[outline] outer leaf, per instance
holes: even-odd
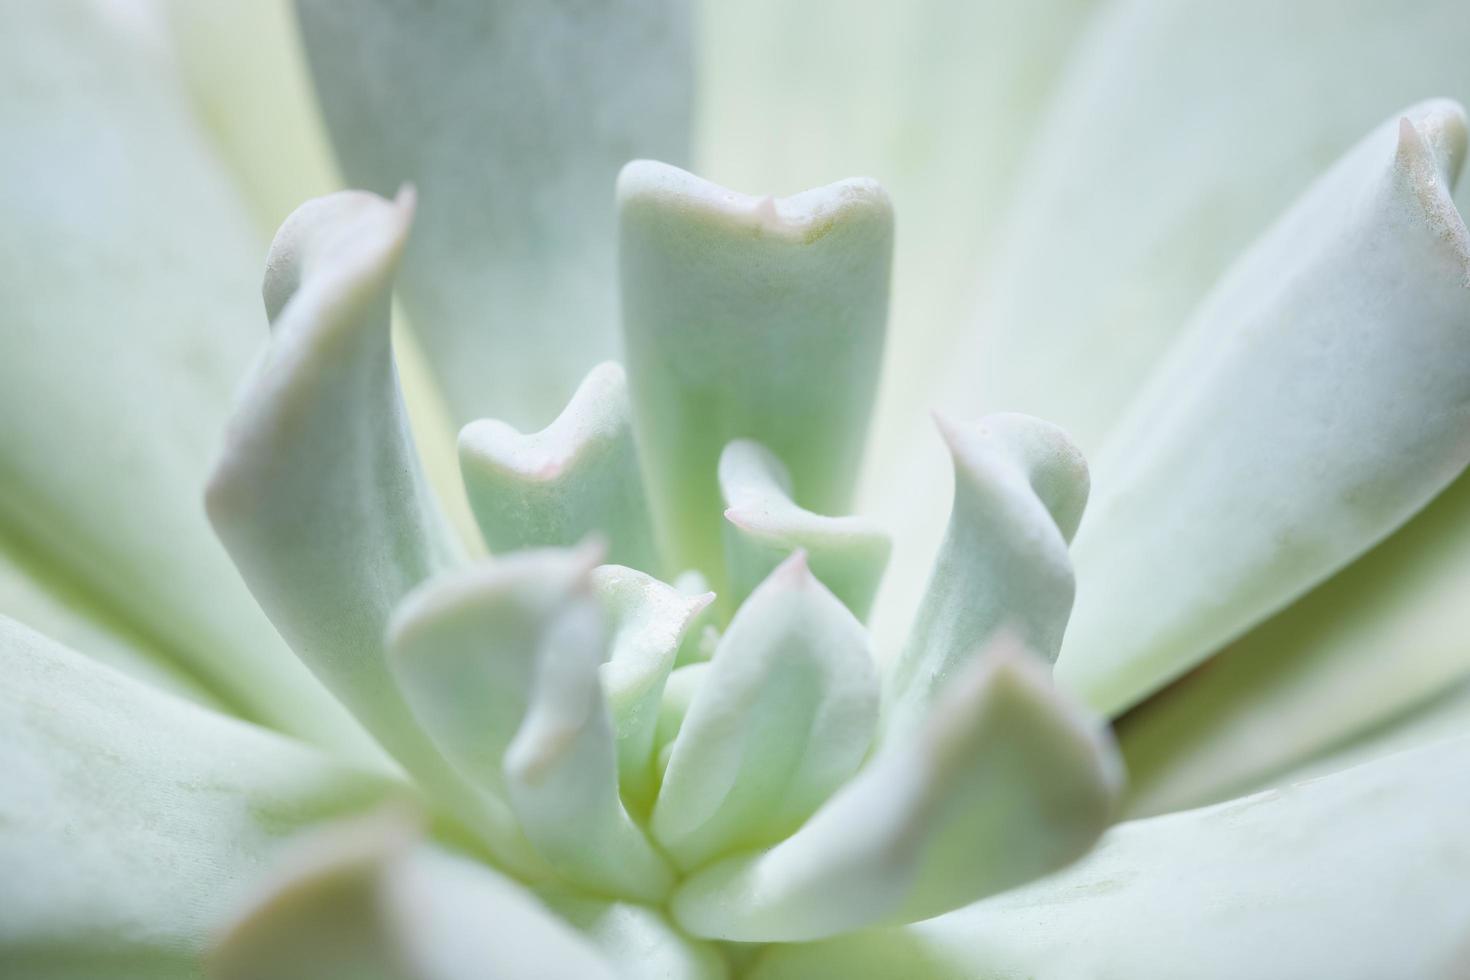
[[[230,928],[211,957],[210,974],[220,980],[512,980],[533,977],[571,977],[612,980],[612,972],[594,949],[519,886],[484,866],[412,840],[410,828],[382,817],[375,821],[336,827],[300,845],[294,861],[284,861],[276,880]]]
[[[1037,132],[1007,226],[998,237],[995,263],[986,276],[989,294],[967,348],[949,352],[951,411],[1021,410],[1065,427],[1091,456],[1095,453],[1203,295],[1283,210],[1368,129],[1400,107],[1433,94],[1460,95],[1470,89],[1470,66],[1459,54],[1467,13],[1456,0],[1427,0],[1408,5],[1376,0],[1238,0],[1119,0],[1095,18],[1047,111],[1026,125]]]
[[[929,922],[802,947],[775,948],[753,975],[761,980],[826,976],[881,979],[898,974],[931,980],[1069,980],[1078,976],[1162,980],[1185,976],[1206,980],[1259,976],[1375,980],[1386,977],[1456,980],[1463,975],[1470,925],[1470,893],[1463,887],[1470,854],[1464,816],[1470,806],[1470,741],[1461,738],[1292,787],[1209,808],[1120,825],[1090,857],[1062,874]]]
[[[0,540],[0,609],[6,615],[78,652],[84,653],[157,689],[164,690],[226,714],[229,710],[193,677],[114,616],[97,607],[75,584],[67,581],[65,577],[7,549]]]
[[[738,941],[809,941],[878,923],[928,918],[1050,872],[1083,854],[1108,824],[1122,778],[1108,737],[1057,695],[1034,655],[1002,642],[971,664],[940,701],[926,727],[881,754],[794,835],[764,853],[730,857],[687,877],[671,899],[674,918],[691,934]]]
[[[260,339],[251,270],[259,260],[250,216],[209,154],[160,51],[125,27],[120,12],[77,0],[8,6],[0,46],[0,237],[0,418],[0,524],[13,547],[75,582],[88,599],[188,667],[243,713],[365,758],[372,752],[351,720],[286,649],[245,590],[204,520],[197,500],[234,389]]]
[[[505,779],[512,803],[528,836],[563,877],[592,891],[651,902],[663,899],[674,879],[669,866],[629,816],[620,800],[614,730],[598,676],[606,642],[602,611],[590,594],[574,598],[548,626],[537,653],[536,677],[525,718],[504,756]]]
[[[544,425],[559,410],[587,370],[616,351],[611,182],[624,161],[643,154],[682,160],[687,152],[692,67],[688,48],[690,20],[683,0],[621,0],[590,5],[518,0],[487,5],[476,0],[450,0],[427,7],[381,0],[345,7],[333,0],[297,0],[311,70],[342,169],[349,183],[387,194],[407,179],[419,186],[423,201],[417,246],[405,265],[403,296],[459,421],[498,416],[520,427]]]
[[[1424,511],[1365,556],[1273,618],[1211,657],[1207,667],[1182,678],[1119,720],[1119,739],[1130,771],[1130,810],[1141,815],[1215,802],[1278,781],[1306,761],[1411,713],[1470,673],[1470,645],[1466,644],[1465,599],[1470,587],[1470,483],[1463,476]]]
[[[471,505],[489,547],[496,552],[528,547],[571,546],[595,531],[608,540],[608,560],[655,573],[659,567],[632,428],[624,372],[617,363],[607,362],[592,369],[558,419],[545,429],[527,436],[498,420],[480,420],[465,427],[458,438],[461,469]]]
[[[388,779],[343,767],[306,747],[162,693],[57,645],[9,620],[0,621],[0,772],[4,773],[0,807],[0,975],[51,980],[166,980],[197,976],[197,958],[228,904],[287,835],[304,824],[374,805],[405,788]]]
[[[635,160],[619,176],[623,321],[631,393],[663,549],[677,567],[696,567],[720,586],[720,498],[717,476],[718,455],[729,440],[748,436],[765,444],[790,470],[796,503],[826,513],[845,508],[861,454],[883,343],[892,237],[892,214],[887,196],[873,180],[851,180],[780,199],[736,194],[665,164]]]
[[[949,528],[908,641],[885,680],[885,737],[900,736],[922,724],[945,687],[1001,628],[1016,631],[1029,649],[1050,661],[1056,657],[1072,604],[1074,583],[1068,544],[1081,518],[1090,486],[1086,461],[1064,433],[1052,425],[1026,416],[1001,414],[964,425],[938,420],[954,460],[955,495]]]
[[[892,545],[887,534],[865,519],[857,516],[832,517],[816,514],[793,503],[789,471],[769,450],[752,440],[735,440],[727,445],[721,455],[717,472],[725,505],[725,558],[731,586],[729,607],[736,608],[779,563],[798,548],[806,552],[811,570],[860,619],[865,617],[875,595]]]
[[[398,392],[389,339],[388,296],[392,274],[411,221],[411,195],[394,204],[362,192],[346,192],[307,203],[288,220],[273,245],[263,288],[273,341],[243,394],[206,497],[210,518],[258,600],[296,651],[410,772],[475,830],[506,861],[518,861],[512,832],[497,802],[475,791],[448,766],[409,710],[388,668],[383,636],[391,610],[418,582],[455,561],[458,549],[424,483]]]
[[[650,824],[654,837],[682,868],[697,867],[718,855],[773,843],[795,830],[857,769],[871,744],[878,712],[878,687],[867,637],[860,624],[809,571],[803,551],[796,553],[772,573],[735,616],[689,705],[675,741]]]
[[[1465,152],[1465,118],[1457,105],[1426,102],[1374,131],[1319,181],[1239,263],[1198,311],[1185,335],[1130,411],[1098,468],[1100,493],[1076,543],[1079,599],[1057,674],[1098,709],[1115,713],[1178,674],[1375,543],[1440,492],[1470,459],[1470,237],[1447,192]]]
[[[290,0],[261,0],[240,4],[202,4],[186,0],[167,0],[165,6],[174,50],[201,122],[205,125],[249,197],[263,230],[275,229],[306,198],[327,194],[340,186],[316,105]]]

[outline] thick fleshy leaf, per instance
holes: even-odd
[[[560,874],[573,883],[597,893],[656,903],[666,895],[674,877],[668,864],[652,846],[624,808],[619,795],[615,733],[598,674],[606,648],[605,616],[590,593],[574,598],[549,623],[536,654],[535,677],[524,720],[504,755],[505,780],[512,805],[530,839]]]
[[[49,641],[9,620],[0,619],[0,767],[4,787],[0,795],[0,976],[68,980],[168,980],[197,977],[197,959],[230,902],[274,853],[283,836],[317,820],[358,811],[408,790],[392,780],[345,767],[306,747],[160,692]]]
[[[483,417],[503,418],[520,427],[541,427],[559,411],[589,368],[617,351],[614,256],[615,216],[611,191],[619,166],[637,156],[686,159],[691,96],[690,17],[685,0],[614,0],[593,5],[514,0],[487,5],[476,0],[454,0],[428,8],[380,0],[345,7],[333,0],[297,0],[312,75],[347,182],[386,194],[407,179],[419,187],[422,207],[415,248],[405,265],[402,295],[460,423]]]
[[[1470,238],[1447,190],[1466,152],[1465,120],[1458,105],[1431,101],[1375,130],[1320,180],[1234,268],[1209,297],[1112,438],[1097,468],[1099,493],[1075,543],[1080,592],[1057,676],[1101,711],[1117,712],[1171,679],[1377,542],[1442,490],[1470,460]]]
[[[433,742],[461,777],[502,807],[508,802],[503,769],[506,751],[524,720],[535,674],[537,652],[550,621],[586,584],[587,576],[600,555],[596,545],[575,550],[557,549],[525,551],[452,571],[431,579],[408,596],[393,615],[388,630],[388,646],[396,686]]]
[[[913,921],[942,913],[1052,871],[1082,855],[1109,823],[1122,775],[1107,733],[1058,695],[1036,656],[1003,639],[969,665],[941,697],[924,728],[880,754],[793,836],[765,852],[728,858],[687,877],[671,899],[673,917],[692,935],[740,941],[808,941],[884,922]]]
[[[788,466],[797,503],[824,513],[842,512],[849,500],[863,446],[884,338],[894,219],[887,196],[873,180],[850,180],[780,199],[737,194],[665,164],[635,160],[619,176],[623,326],[631,396],[663,551],[676,568],[695,567],[722,590],[721,509],[716,466],[726,442],[738,438],[758,439]]]
[[[0,538],[0,615],[7,616],[71,649],[87,655],[152,686],[186,698],[199,704],[228,714],[228,708],[185,669],[157,649],[124,622],[100,608],[67,577],[40,565],[34,558],[12,551]]]
[[[160,48],[132,31],[118,6],[63,0],[9,6],[0,45],[0,292],[0,523],[13,547],[75,582],[96,606],[121,619],[248,716],[367,758],[372,751],[358,729],[285,647],[250,597],[205,522],[198,499],[235,388],[262,336],[252,270],[258,267],[258,241],[249,213],[211,156]]]
[[[1464,886],[1470,846],[1464,815],[1470,811],[1470,741],[1461,738],[1278,791],[1199,810],[1120,825],[1086,860],[1059,875],[929,922],[806,946],[774,948],[752,975],[763,980],[831,975],[859,980],[899,975],[927,980],[1069,980],[1078,976],[1160,980],[1236,980],[1241,977],[1332,977],[1344,980],[1376,980],[1386,977],[1456,980],[1463,977],[1470,926],[1470,892]]]
[[[878,683],[867,636],[860,623],[809,571],[804,552],[797,552],[772,573],[736,614],[689,705],[676,738],[650,822],[651,831],[665,851],[683,868],[696,867],[724,853],[772,844],[798,828],[859,767],[871,744],[878,714]]]
[[[607,661],[601,668],[601,681],[617,736],[617,770],[623,796],[636,810],[645,813],[651,808],[660,775],[655,772],[655,740],[666,685],[682,647],[696,642],[690,632],[713,601],[713,593],[689,595],[633,569],[609,564],[593,570],[592,585],[611,621],[612,633]]]
[[[1466,641],[1465,598],[1470,588],[1470,483],[1463,477],[1420,514],[1369,553],[1275,617],[1212,656],[1207,665],[1167,687],[1120,719],[1117,734],[1130,772],[1130,811],[1142,815],[1216,802],[1279,780],[1289,770],[1358,736],[1369,737],[1380,726],[1395,723],[1470,674],[1470,645]]]
[[[892,547],[888,535],[869,521],[857,516],[828,517],[803,509],[792,500],[792,484],[788,470],[767,448],[751,440],[734,440],[726,446],[719,460],[718,476],[725,507],[725,559],[730,582],[730,608],[736,608],[777,565],[796,549],[805,550],[811,571],[859,618],[866,617]]]
[[[613,980],[614,973],[591,946],[522,887],[482,865],[415,840],[413,826],[394,814],[378,814],[374,818],[334,827],[299,842],[296,853],[282,860],[277,876],[231,925],[209,957],[210,976],[219,980],[519,980],[529,977],[582,977]]]
[[[363,192],[345,192],[310,202],[292,215],[273,243],[263,291],[272,326],[271,343],[241,397],[207,495],[208,514],[250,588],[292,647],[408,771],[477,832],[504,861],[516,862],[514,837],[502,808],[457,776],[416,721],[389,668],[384,636],[390,614],[403,596],[428,576],[455,563],[459,549],[424,482],[398,392],[389,336],[389,287],[411,218],[411,199],[389,202]]]
[[[166,0],[165,9],[174,52],[198,115],[252,203],[262,230],[276,229],[303,200],[329,193],[340,186],[312,91],[291,0],[259,0],[238,4],[195,3],[190,0]]]
[[[896,516],[906,516],[918,489],[895,477],[897,458],[926,427],[937,371],[953,353],[955,340],[970,323],[977,271],[1012,197],[1038,116],[1058,83],[1067,54],[1098,3],[1093,0],[1031,0],[1021,3],[963,0],[866,0],[857,8],[848,0],[744,0],[739,4],[710,0],[701,7],[698,171],[723,184],[779,194],[821,184],[845,173],[871,174],[889,190],[899,210],[901,246],[895,256],[891,346],[885,357],[882,390],[865,477],[869,497],[893,490]],[[929,555],[922,549],[915,573],[920,587]],[[941,501],[933,541],[937,543],[946,511]],[[939,450],[935,471],[943,481],[944,455]],[[1069,149],[1068,159],[1087,158]]]
[[[729,974],[724,957],[712,945],[684,936],[658,911],[640,904],[604,901],[564,892],[542,892],[540,898],[588,939],[624,980],[724,980]]]
[[[953,382],[944,405],[952,411],[1021,410],[1062,425],[1089,454],[1096,452],[1202,296],[1276,216],[1363,133],[1393,111],[1432,94],[1461,96],[1470,89],[1470,64],[1459,54],[1466,13],[1458,0],[1432,0],[1406,5],[1373,0],[1236,0],[1120,0],[1093,21],[1048,110],[1029,125],[1038,131],[985,284],[989,295],[966,348],[948,353]]]
[[[671,673],[665,686],[660,704],[655,734],[655,771],[660,781],[666,772],[678,736],[693,700],[704,680],[709,675],[710,661],[701,661],[680,666]]]
[[[885,681],[884,738],[900,737],[923,723],[946,684],[1002,629],[1014,631],[1030,650],[1051,662],[1060,648],[1075,589],[1068,544],[1081,518],[1089,490],[1088,466],[1064,432],[1047,423],[1023,415],[999,414],[963,425],[937,419],[953,458],[955,493],[949,527],[908,641]]]
[[[655,573],[659,568],[633,433],[624,372],[618,364],[609,362],[594,367],[562,413],[546,428],[529,436],[498,420],[478,420],[462,429],[459,439],[460,462],[468,498],[490,549],[497,552],[529,547],[569,546],[596,532],[607,540],[608,561]]]

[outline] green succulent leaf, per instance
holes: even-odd
[[[1057,693],[1036,655],[1001,637],[957,676],[922,729],[886,748],[792,836],[764,852],[731,856],[692,874],[677,889],[670,904],[676,921],[693,935],[748,942],[809,941],[886,922],[913,921],[946,912],[1057,869],[1084,853],[1109,823],[1121,786],[1121,771],[1108,735]]]
[[[1144,815],[1215,802],[1277,782],[1299,765],[1405,719],[1470,674],[1470,651],[1463,624],[1466,595],[1470,595],[1470,481],[1463,476],[1406,526],[1287,609],[1212,656],[1208,669],[1190,673],[1122,719],[1118,737],[1130,770],[1130,812]]]
[[[1470,238],[1448,192],[1466,151],[1464,112],[1452,103],[1430,101],[1376,129],[1329,171],[1221,281],[1130,410],[1097,466],[1099,492],[1075,545],[1080,592],[1057,675],[1099,710],[1112,713],[1129,706],[1328,575],[1395,529],[1445,487],[1470,461],[1470,330]]]
[[[408,790],[384,774],[355,770],[313,749],[158,691],[83,657],[6,618],[0,622],[0,770],[5,776],[0,798],[0,909],[0,975],[52,980],[171,980],[196,977],[198,958],[241,888],[278,850],[287,836],[317,821],[361,811]]]
[[[787,468],[767,448],[751,440],[733,440],[722,451],[717,472],[725,509],[724,547],[731,601],[737,607],[793,550],[805,551],[810,569],[860,620],[868,614],[891,549],[890,537],[871,522],[859,516],[832,517],[816,514],[797,505],[792,498],[792,483]]]
[[[524,428],[542,426],[558,412],[588,368],[617,352],[614,255],[615,213],[607,189],[625,160],[645,154],[678,161],[686,159],[691,107],[690,11],[684,0],[617,0],[589,5],[512,0],[489,5],[473,0],[449,0],[430,11],[386,0],[343,6],[333,0],[297,0],[303,38],[323,115],[347,183],[386,195],[408,180],[421,190],[421,209],[414,249],[406,259],[401,294],[459,423],[490,416]]]
[[[601,670],[602,686],[616,731],[618,776],[624,798],[643,814],[651,810],[661,771],[655,772],[655,743],[666,686],[681,649],[696,642],[690,632],[715,598],[712,592],[690,595],[634,569],[607,564],[592,571],[592,586],[612,623],[609,655]]]
[[[416,840],[412,824],[399,815],[388,813],[322,830],[281,861],[275,878],[231,925],[210,956],[210,975],[217,980],[494,980],[518,980],[533,976],[613,980],[615,975],[587,941],[540,904],[532,894],[484,865]]]
[[[525,718],[505,753],[504,769],[511,802],[530,840],[564,878],[591,891],[655,903],[665,897],[673,881],[673,871],[632,820],[620,800],[614,728],[598,674],[607,649],[603,611],[590,593],[572,599],[549,625],[538,650],[535,676]]]
[[[763,443],[788,468],[798,505],[838,513],[848,501],[861,454],[882,352],[893,228],[889,198],[873,180],[851,180],[780,199],[737,194],[665,164],[637,160],[625,167],[618,180],[624,337],[632,402],[663,551],[677,568],[696,567],[723,591],[721,499],[717,478],[719,454],[730,439],[751,438]]]
[[[592,369],[561,414],[545,429],[527,436],[498,420],[479,420],[463,428],[458,439],[461,470],[471,506],[489,547],[497,552],[529,547],[571,546],[595,531],[607,539],[608,561],[653,572],[660,569],[632,429],[624,371],[615,362],[606,362]]]
[[[1183,970],[1198,980],[1231,980],[1247,976],[1315,977],[1327,974],[1349,980],[1397,977],[1449,980],[1462,976],[1470,927],[1470,893],[1463,887],[1470,854],[1463,818],[1470,805],[1470,745],[1464,736],[1312,781],[1208,808],[1124,824],[1113,830],[1089,857],[1059,875],[929,922],[803,946],[773,948],[752,975],[759,980],[835,975],[862,980],[904,975],[929,980],[1004,980],[1018,976],[1049,980],[1094,976],[1171,980]]]
[[[8,10],[0,48],[0,128],[6,134],[0,154],[0,268],[0,304],[5,309],[0,345],[0,527],[19,558],[50,569],[98,607],[128,626],[161,661],[175,660],[239,713],[366,760],[374,752],[360,730],[288,650],[255,605],[203,518],[197,497],[236,386],[261,338],[251,270],[259,266],[252,218],[198,132],[166,58],[136,33],[78,0]]]
[[[409,708],[390,671],[384,635],[392,609],[422,580],[461,561],[460,551],[425,483],[399,396],[389,339],[389,292],[392,275],[412,217],[411,194],[394,203],[362,192],[345,192],[308,203],[291,216],[272,245],[263,292],[272,324],[271,345],[246,385],[206,496],[210,518],[254,594],[288,642],[402,765],[457,814],[507,863],[518,867],[513,834],[496,802],[467,784],[444,760]]]
[[[949,527],[908,641],[885,677],[884,737],[899,737],[921,725],[946,687],[1001,629],[1014,631],[1031,651],[1051,663],[1059,649],[1073,600],[1074,582],[1068,544],[1080,521],[1089,491],[1088,466],[1068,437],[1053,425],[1026,416],[999,413],[962,426],[940,418],[938,423],[953,456],[955,492]]]
[[[811,573],[801,551],[779,566],[744,604],[725,633],[683,716],[650,823],[653,836],[682,868],[697,867],[722,854],[774,843],[801,825],[858,768],[871,743],[877,719],[878,684],[866,633],[848,610]]]

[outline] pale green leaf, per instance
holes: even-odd
[[[678,887],[670,904],[675,920],[692,935],[740,941],[809,941],[880,923],[918,920],[945,912],[1055,870],[1083,854],[1110,822],[1122,774],[1109,738],[1099,726],[1058,695],[1037,656],[1003,639],[970,663],[939,700],[925,726],[881,753],[795,834],[766,852],[733,856],[694,873]]]
[[[1470,238],[1447,190],[1465,155],[1464,113],[1453,103],[1429,101],[1378,127],[1338,163],[1243,257],[1204,303],[1114,435],[1096,467],[1099,492],[1075,543],[1079,593],[1057,677],[1101,711],[1116,712],[1156,689],[1386,536],[1442,490],[1465,467],[1470,451]]]
[[[565,892],[542,892],[540,896],[553,910],[586,937],[624,980],[725,980],[729,975],[725,959],[713,945],[693,939],[683,934],[658,911],[647,906],[624,902],[610,902]]]
[[[1065,433],[1048,423],[1022,415],[1000,413],[964,425],[937,419],[953,458],[955,493],[949,527],[907,642],[885,678],[884,737],[900,736],[921,724],[946,686],[1000,629],[1013,631],[1029,649],[1050,662],[1056,658],[1073,600],[1074,580],[1068,544],[1081,518],[1090,487],[1087,464]]]
[[[0,771],[0,868],[0,975],[31,980],[159,980],[198,976],[198,957],[222,916],[287,834],[319,820],[368,808],[408,789],[381,775],[350,769],[302,745],[155,690],[70,651],[7,619],[0,618]]]
[[[863,447],[884,339],[893,226],[888,197],[873,180],[849,180],[782,199],[737,194],[665,164],[638,160],[624,168],[618,182],[624,339],[633,406],[663,550],[675,568],[695,567],[722,589],[721,510],[717,471],[720,453],[731,438],[753,438],[763,443],[790,470],[796,503],[825,513],[839,512],[847,505]]]
[[[811,512],[794,503],[788,469],[765,447],[749,439],[729,442],[719,458],[718,476],[725,508],[725,559],[730,582],[729,605],[735,609],[770,572],[794,550],[805,550],[811,571],[859,618],[866,617],[892,548],[888,535],[864,518],[853,516],[830,517]]]
[[[655,739],[663,704],[665,688],[681,648],[694,642],[690,632],[713,602],[714,593],[688,594],[633,569],[605,564],[592,572],[592,585],[610,619],[612,632],[607,662],[601,667],[601,681],[616,731],[618,759],[617,769],[622,792],[628,804],[644,814],[651,808],[660,775],[655,770]]]
[[[1466,641],[1465,599],[1470,589],[1470,483],[1463,476],[1425,510],[1367,554],[1282,612],[1212,656],[1205,668],[1186,675],[1121,718],[1117,735],[1130,772],[1130,811],[1141,815],[1215,802],[1278,780],[1295,766],[1412,712],[1470,674],[1470,645]]]
[[[595,893],[657,903],[665,897],[674,878],[670,867],[633,822],[620,800],[614,728],[598,673],[607,647],[603,612],[588,590],[572,598],[547,626],[536,652],[535,674],[524,718],[504,756],[504,774],[511,803],[530,840],[564,878]]]
[[[741,608],[727,630],[683,717],[650,821],[651,831],[665,851],[683,868],[697,867],[718,855],[774,843],[798,828],[859,767],[872,741],[878,713],[878,683],[866,632],[849,611],[809,572],[803,552],[796,552],[772,573]]]
[[[242,585],[204,519],[199,499],[233,392],[263,336],[253,272],[260,265],[255,226],[196,126],[164,51],[129,28],[121,11],[78,0],[10,6],[0,40],[0,305],[5,310],[0,344],[0,524],[14,547],[74,582],[80,592],[190,670],[241,713],[368,759],[372,750],[357,727],[284,646]]]
[[[431,574],[456,564],[460,551],[423,479],[399,395],[389,336],[389,292],[392,276],[412,219],[411,194],[393,203],[363,192],[344,192],[307,203],[290,217],[272,245],[263,291],[272,329],[271,344],[243,391],[206,497],[210,518],[259,602],[294,649],[406,769],[508,862],[516,861],[515,843],[502,808],[459,778],[415,720],[388,667],[384,636],[390,614],[403,596]]]
[[[944,405],[950,411],[1021,410],[1062,425],[1090,455],[1094,454],[1205,294],[1233,262],[1312,181],[1381,119],[1413,101],[1440,94],[1462,97],[1470,90],[1470,69],[1459,42],[1470,23],[1459,0],[1424,0],[1410,4],[1370,0],[1120,0],[1103,9],[1081,42],[1047,110],[1026,124],[1037,132],[1009,217],[985,276],[988,299],[964,347],[950,353],[951,379]]]
[[[595,4],[546,3],[541,0],[452,0],[429,7],[377,0],[345,6],[333,0],[297,0],[310,68],[340,165],[349,184],[387,194],[408,180],[421,190],[421,217],[404,272],[402,296],[460,424],[482,417],[503,418],[522,428],[543,426],[558,412],[588,369],[617,352],[614,246],[616,240],[613,185],[619,166],[635,156],[657,156],[680,161],[686,157],[691,96],[690,17],[685,0],[611,0]]]
[[[607,540],[608,561],[655,573],[659,567],[632,427],[624,372],[618,364],[609,362],[594,367],[552,425],[529,436],[498,420],[481,420],[468,424],[459,435],[460,464],[469,501],[489,547],[496,552],[528,547],[571,546],[595,531]]]
[[[582,589],[600,552],[595,545],[573,551],[564,549],[529,550],[448,572],[423,583],[396,608],[387,631],[393,677],[416,718],[457,773],[502,809],[509,803],[504,774],[505,753],[525,719],[535,673],[537,653],[551,619]]]
[[[415,840],[413,825],[390,813],[330,828],[297,843],[296,851],[280,861],[274,878],[231,924],[210,956],[210,976],[219,980],[520,980],[524,978],[582,978],[612,980],[613,973],[595,950],[524,888],[483,865]]]
[[[1061,874],[928,922],[806,946],[774,948],[752,975],[760,980],[837,976],[859,980],[904,976],[924,980],[1072,980],[1081,976],[1135,980],[1238,980],[1243,977],[1461,980],[1470,950],[1470,839],[1464,815],[1470,811],[1470,741],[1460,738],[1291,787],[1204,809],[1120,825],[1088,858]]]

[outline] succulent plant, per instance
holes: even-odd
[[[2,267],[9,270],[0,453],[0,974],[22,977],[457,980],[487,977],[1459,977],[1470,958],[1470,775],[1461,472],[1470,460],[1470,239],[1451,194],[1467,149],[1465,111],[1446,99],[1402,105],[1348,146],[1366,108],[1432,80],[1468,24],[1454,3],[1331,8],[1353,27],[1333,34],[1314,5],[1184,3],[814,5],[785,13],[789,32],[748,33],[761,5],[706,9],[710,64],[831,30],[840,44],[733,78],[788,84],[835,112],[852,105],[906,124],[875,157],[886,180],[849,179],[786,196],[748,196],[685,171],[693,102],[690,10],[679,1],[297,4],[297,27],[348,190],[313,197],[286,215],[264,259],[265,343],[240,283],[256,269],[252,235],[321,170],[283,6],[173,7],[76,1],[21,7],[0,49]],[[1157,199],[1101,189],[1062,164],[1071,145],[1132,166],[1167,99],[1193,112],[1192,84],[1219,101],[1200,125],[1267,141],[1236,146],[1228,174],[1168,182],[1216,133],[1155,137]],[[1030,113],[1052,104],[1000,245],[974,230],[1021,159],[954,130],[955,112]],[[1313,72],[1335,85],[1321,112],[1283,138],[1250,94]],[[768,152],[798,180],[833,135],[797,112],[743,159],[753,175]],[[968,300],[949,277],[984,258],[991,269],[975,331],[934,325]],[[720,87],[704,96],[715,124],[764,101]],[[1271,223],[1283,192],[1326,154],[1339,156]],[[991,182],[955,205],[951,177],[978,163]],[[1252,57],[1257,72],[1223,95],[1211,71]],[[897,67],[858,57],[907,44],[932,55]],[[910,191],[931,234],[894,238]],[[1138,64],[1167,69],[1170,92],[1138,95]],[[1071,79],[1049,96],[1034,76],[1068,58]],[[1081,269],[1076,248],[1116,245]],[[1407,60],[1384,37],[1420,42]]]

